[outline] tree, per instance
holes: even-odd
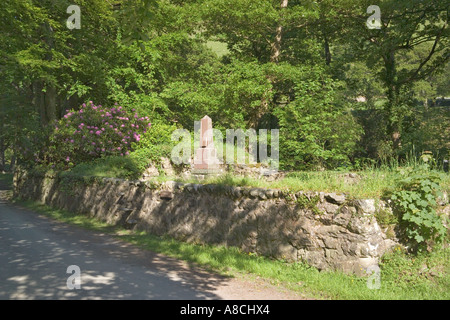
[[[9,142],[14,154],[25,158],[25,153],[32,147],[39,149],[39,144],[35,140],[45,140],[44,136],[38,139],[36,133],[46,132],[48,126],[61,117],[65,110],[75,105],[88,95],[100,97],[105,95],[101,81],[96,81],[95,77],[103,79],[101,72],[107,58],[104,54],[116,35],[112,30],[114,21],[110,4],[100,0],[82,1],[82,10],[83,28],[70,30],[65,23],[69,16],[66,11],[71,1],[36,1],[22,0],[12,1],[8,0],[1,4],[0,23],[2,30],[0,37],[0,71],[2,75],[0,82],[2,90],[1,113],[7,121],[3,122],[2,131],[13,138],[3,140]]]
[[[295,98],[284,106],[273,111],[279,120],[280,130],[280,163],[284,169],[323,169],[349,165],[357,143],[361,134],[361,129],[350,112],[351,105],[341,96],[343,83],[332,79],[322,67],[292,67],[288,65],[281,65],[273,70],[279,79],[284,78],[293,82]]]
[[[387,132],[392,142],[393,149],[398,150],[401,145],[402,122],[411,110],[410,95],[410,90],[414,83],[427,77],[443,67],[450,57],[448,42],[449,38],[448,25],[448,9],[444,2],[439,1],[404,0],[400,1],[383,1],[379,4],[382,15],[382,25],[380,29],[369,30],[360,23],[360,32],[354,34],[362,37],[356,42],[366,55],[368,64],[372,66],[375,71],[380,64],[381,68],[377,73],[384,85],[387,101],[384,108],[387,126]],[[417,50],[424,44],[429,44],[427,53],[423,55],[418,55],[413,68],[405,68],[399,69],[399,60],[401,56]],[[353,15],[354,21],[359,21],[359,15]],[[365,5],[369,2],[362,1]]]
[[[0,164],[8,147],[14,154],[23,153],[31,146],[39,151],[40,145],[35,140],[38,133],[42,134],[41,142],[47,141],[52,123],[59,119],[67,109],[75,109],[88,100],[108,106],[118,103],[128,110],[134,109],[162,123],[191,128],[194,121],[207,114],[214,118],[218,127],[280,128],[286,130],[285,157],[290,166],[317,164],[324,166],[350,160],[354,155],[381,156],[379,150],[401,150],[401,137],[413,127],[420,126],[409,118],[416,98],[426,102],[428,96],[445,92],[446,81],[442,71],[449,58],[446,4],[438,1],[380,0],[382,29],[371,30],[366,27],[368,0],[262,0],[257,2],[244,0],[146,0],[128,1],[78,0],[82,20],[81,29],[69,29],[66,24],[69,0],[5,0],[0,15],[0,87],[2,91],[0,117]],[[357,114],[360,120],[368,109],[372,119],[382,119],[369,126],[365,121],[364,147],[354,154],[360,133],[352,114]],[[217,56],[207,45],[209,41],[220,41],[228,46],[228,54]],[[356,103],[357,96],[365,96],[367,103]],[[331,131],[330,125],[340,132],[336,135]]]

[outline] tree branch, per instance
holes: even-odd
[[[443,27],[436,36],[434,43],[427,57],[420,63],[418,67],[411,76],[399,82],[399,84],[403,84],[410,81],[417,79],[417,76],[421,70],[425,65],[431,58],[435,52],[436,50],[437,45],[441,37],[442,33],[445,29],[447,26],[446,22]]]

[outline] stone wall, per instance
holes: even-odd
[[[156,183],[149,181],[130,181],[108,178],[66,183],[55,177],[30,175],[22,171],[14,176],[15,194],[25,198],[38,200],[52,206],[69,210],[73,212],[92,215],[112,224],[118,224],[160,235],[169,235],[183,241],[240,247],[244,251],[292,261],[303,261],[322,270],[335,269],[362,275],[369,266],[376,265],[382,254],[396,243],[387,238],[374,217],[378,202],[373,199],[349,199],[343,194],[311,192],[288,193],[280,190],[216,185],[186,184],[174,182]]]

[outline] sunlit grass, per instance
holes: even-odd
[[[247,176],[239,176],[229,173],[218,176],[213,176],[203,180],[198,180],[194,178],[188,179],[182,179],[179,177],[172,177],[166,176],[158,181],[174,180],[189,183],[216,184],[231,186],[242,186],[288,190],[293,192],[302,191],[330,192],[343,193],[355,198],[380,198],[386,190],[394,186],[398,173],[396,170],[384,168],[385,169],[365,170],[352,173],[354,178],[349,176],[350,172],[334,171],[303,171],[287,173],[285,177],[281,179],[273,181],[269,181],[263,178],[258,178]],[[442,173],[442,179],[440,184],[443,190],[450,191],[450,174]]]
[[[206,183],[227,185],[234,186],[243,186],[289,190],[293,192],[300,191],[334,192],[346,194],[355,197],[380,197],[385,189],[392,185],[395,177],[394,173],[387,171],[375,171],[359,172],[356,179],[345,177],[345,173],[336,171],[316,172],[305,172],[294,172],[290,173],[284,178],[270,182],[262,178],[235,176],[228,174],[216,177],[212,177],[205,180],[200,181],[193,179],[184,180],[185,182],[198,183]]]

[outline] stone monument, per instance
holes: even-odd
[[[201,175],[216,174],[219,172],[219,161],[217,157],[217,151],[214,145],[213,140],[213,134],[212,121],[209,116],[205,115],[200,122],[200,147],[196,149],[194,160],[194,169],[192,173],[197,175]]]

